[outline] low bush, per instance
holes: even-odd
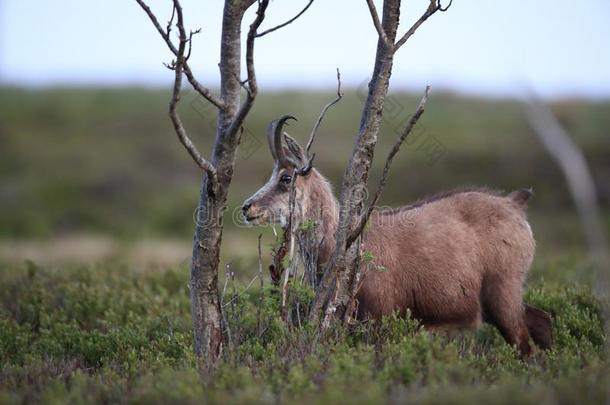
[[[0,403],[51,402],[89,403],[94,402],[181,403],[326,402],[372,403],[381,401],[426,403],[433,402],[468,403],[474,401],[545,403],[585,401],[602,403],[608,394],[606,343],[601,306],[586,286],[534,285],[527,290],[526,301],[553,314],[555,347],[549,352],[538,351],[526,361],[519,360],[514,349],[508,346],[492,326],[450,336],[426,332],[415,320],[391,316],[379,323],[365,322],[321,336],[308,324],[285,328],[279,316],[277,291],[267,286],[262,290],[239,285],[224,298],[230,340],[214,380],[202,380],[197,370],[197,361],[192,352],[188,276],[184,269],[172,269],[164,272],[138,273],[115,263],[93,268],[44,269],[30,263],[20,268],[0,268]],[[294,302],[310,299],[310,291],[294,291]]]

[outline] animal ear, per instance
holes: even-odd
[[[286,156],[292,161],[301,165],[305,164],[304,158],[305,154],[301,146],[297,143],[298,142],[286,133],[283,133],[284,138],[287,148],[286,152]]]

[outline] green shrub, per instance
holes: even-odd
[[[0,268],[0,402],[128,402],[139,403],[172,402],[195,403],[204,400],[211,403],[294,402],[447,402],[464,403],[474,401],[549,403],[558,398],[575,399],[580,395],[596,403],[606,396],[607,372],[606,341],[601,306],[585,285],[536,285],[527,291],[525,301],[552,313],[555,347],[549,352],[537,352],[529,360],[521,361],[493,327],[487,325],[479,330],[449,335],[428,333],[416,320],[392,315],[379,322],[364,322],[321,335],[301,318],[302,324],[285,327],[279,316],[280,294],[273,286],[262,290],[239,283],[223,298],[231,337],[214,380],[202,382],[192,348],[187,270],[172,269],[156,273],[136,273],[120,265],[52,270],[28,264],[20,268]],[[305,305],[312,298],[312,290],[290,287],[290,302]]]

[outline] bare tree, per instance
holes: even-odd
[[[369,172],[373,159],[382,117],[385,98],[387,94],[391,75],[394,56],[399,49],[429,17],[438,11],[446,11],[451,3],[444,8],[439,0],[431,0],[427,9],[402,37],[397,36],[400,13],[400,0],[384,0],[382,19],[380,20],[373,0],[366,0],[378,37],[378,41],[372,78],[368,86],[368,94],[363,108],[358,136],[343,178],[340,197],[339,225],[336,234],[336,247],[333,255],[325,270],[310,313],[310,321],[317,322],[321,320],[321,326],[325,328],[336,322],[349,320],[352,311],[354,292],[359,281],[360,243],[360,235],[368,217],[367,210],[364,209]]]
[[[219,257],[222,235],[222,217],[225,210],[228,191],[232,179],[237,147],[240,142],[244,121],[254,103],[258,90],[254,61],[255,40],[291,23],[306,11],[313,1],[309,1],[303,10],[286,22],[258,33],[270,0],[225,0],[221,35],[220,74],[220,93],[216,95],[197,80],[188,62],[191,54],[193,36],[200,31],[186,32],[183,19],[183,11],[179,0],[173,0],[172,17],[164,29],[144,0],[136,0],[147,15],[175,58],[167,67],[175,72],[173,89],[169,107],[169,114],[178,138],[193,159],[204,172],[201,187],[197,214],[198,219],[194,235],[190,285],[195,350],[197,355],[205,361],[205,368],[213,368],[223,348],[222,316],[218,288],[218,273]],[[218,113],[215,139],[211,160],[205,159],[190,139],[178,115],[177,106],[180,100],[183,75],[202,97],[216,107]],[[245,61],[247,76],[245,80],[241,79],[242,48],[240,35],[243,17],[247,9],[257,3],[256,15],[247,32]],[[177,46],[171,36],[174,26],[178,31],[178,41]],[[242,89],[246,91],[242,101]]]
[[[530,125],[547,152],[556,163],[563,173],[580,218],[587,241],[589,253],[594,262],[606,259],[608,255],[606,235],[603,229],[596,188],[584,154],[555,117],[549,107],[533,97],[523,105]]]

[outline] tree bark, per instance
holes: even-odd
[[[344,319],[350,300],[350,285],[355,281],[359,258],[359,239],[348,248],[347,241],[349,236],[354,229],[361,215],[366,196],[366,186],[381,122],[384,103],[392,70],[394,50],[390,45],[395,41],[399,22],[400,0],[385,0],[381,27],[388,41],[386,43],[381,35],[378,40],[373,74],[368,86],[368,92],[361,117],[359,132],[353,152],[345,171],[341,190],[340,203],[339,225],[336,236],[336,245],[334,253],[326,268],[317,294],[312,305],[310,320],[317,321],[322,313],[322,328],[328,327],[333,322]]]
[[[213,366],[221,353],[223,341],[222,326],[222,318],[217,285],[220,248],[223,228],[222,220],[226,204],[227,193],[232,178],[238,140],[238,131],[231,131],[232,125],[239,111],[241,83],[239,79],[241,67],[241,23],[246,6],[235,1],[225,1],[222,29],[222,39],[220,63],[220,72],[221,78],[220,95],[224,108],[218,111],[216,141],[213,148],[212,163],[217,170],[218,188],[213,194],[207,176],[203,177],[198,206],[198,219],[194,236],[190,284],[194,340],[195,353],[206,362],[206,367]]]
[[[222,239],[223,215],[226,208],[227,193],[232,179],[237,147],[239,143],[244,121],[252,107],[258,91],[254,61],[254,49],[255,39],[292,23],[304,13],[314,0],[309,2],[302,11],[286,22],[259,34],[258,30],[264,19],[269,0],[225,0],[224,5],[221,37],[220,74],[220,93],[218,97],[196,80],[188,62],[192,47],[192,37],[200,30],[186,34],[180,0],[173,0],[173,12],[170,20],[164,28],[144,0],[135,0],[147,15],[176,59],[166,66],[175,72],[174,86],[169,111],[178,138],[194,160],[204,172],[196,214],[196,227],[194,233],[190,285],[194,341],[194,349],[206,369],[212,372],[222,350],[224,341],[222,319],[222,311],[217,284],[220,248]],[[193,88],[204,98],[218,109],[217,126],[211,161],[207,161],[199,152],[188,136],[177,113],[177,105],[180,99],[182,73],[186,76]],[[249,27],[246,43],[246,80],[241,82],[241,25],[245,11],[257,2],[256,17]],[[173,42],[170,35],[174,23],[178,29],[180,41],[178,48]],[[241,102],[242,87],[246,93],[245,101]]]
[[[416,31],[428,18],[438,11],[445,12],[451,6],[451,0],[445,8],[439,0],[431,0],[426,10],[397,42],[396,40],[400,17],[400,0],[385,0],[383,4],[383,14],[380,22],[373,0],[366,0],[378,37],[378,41],[372,78],[369,83],[367,97],[362,111],[359,132],[352,154],[344,175],[339,203],[340,207],[339,222],[335,237],[335,250],[326,267],[309,316],[311,322],[321,321],[322,329],[326,329],[334,323],[349,321],[355,307],[355,297],[361,279],[360,268],[361,238],[362,228],[368,218],[368,214],[363,215],[363,208],[368,196],[367,189],[368,177],[374,154],[382,118],[384,103],[387,95],[395,53]],[[411,127],[422,114],[429,88],[412,119]],[[396,145],[396,151],[400,144],[412,129],[408,126]],[[379,198],[383,186],[381,182],[374,200]],[[385,173],[390,167],[392,154],[386,164]]]

